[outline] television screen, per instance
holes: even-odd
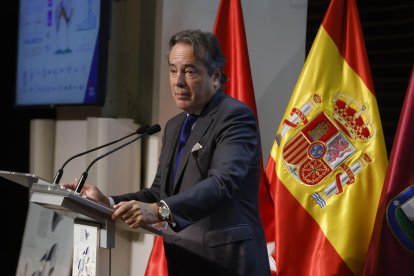
[[[48,106],[71,105],[103,105],[106,86],[107,56],[107,50],[109,35],[109,18],[110,0],[19,0],[19,23],[16,82],[16,95],[15,102],[17,106]]]

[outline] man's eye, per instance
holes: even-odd
[[[196,72],[193,70],[186,70],[186,74],[187,74],[191,76],[195,74]]]

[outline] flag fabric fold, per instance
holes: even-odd
[[[382,128],[363,36],[355,0],[332,0],[328,8],[297,82],[277,132],[266,167],[266,172],[275,205],[275,247],[277,273],[291,275],[361,275],[374,226],[375,218],[380,199],[387,163],[387,158]]]
[[[164,252],[163,241],[163,240],[162,236],[155,236],[154,238],[154,242],[153,247],[150,254],[149,260],[146,267],[145,276],[166,276],[168,275],[168,271],[167,264]]]
[[[375,229],[365,266],[364,275],[414,275],[414,268],[413,264],[414,258],[414,150],[413,146],[414,134],[414,67],[413,67],[399,121],[394,140],[381,199],[381,205],[378,212]]]
[[[217,37],[221,46],[223,52],[227,60],[224,68],[224,72],[230,80],[226,84],[224,91],[231,96],[243,102],[251,108],[258,118],[250,65],[242,8],[240,0],[221,0],[219,6],[214,27],[214,33]],[[275,269],[274,254],[274,228],[273,219],[274,215],[273,208],[274,208],[269,189],[265,176],[261,158],[261,173],[259,191],[259,205],[261,220],[265,233],[269,257],[269,265],[273,272]]]

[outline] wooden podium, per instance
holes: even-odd
[[[63,188],[56,184],[52,184],[45,180],[32,174],[6,171],[0,171],[0,177],[5,178],[28,189],[30,194],[30,202],[52,210],[67,217],[72,218],[74,223],[78,223],[88,225],[95,225],[97,228],[99,247],[105,249],[100,251],[98,258],[100,264],[96,271],[99,271],[99,275],[111,275],[111,261],[110,250],[115,247],[115,232],[116,228],[124,230],[156,235],[161,235],[160,230],[154,227],[148,226],[135,230],[130,229],[124,222],[119,220],[113,221],[111,217],[114,211],[111,207],[95,201],[72,191]]]

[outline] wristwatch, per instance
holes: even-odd
[[[165,203],[164,201],[159,201],[158,203],[157,201],[158,210],[158,214],[159,218],[163,221],[168,221],[170,218],[170,211],[168,207]]]

